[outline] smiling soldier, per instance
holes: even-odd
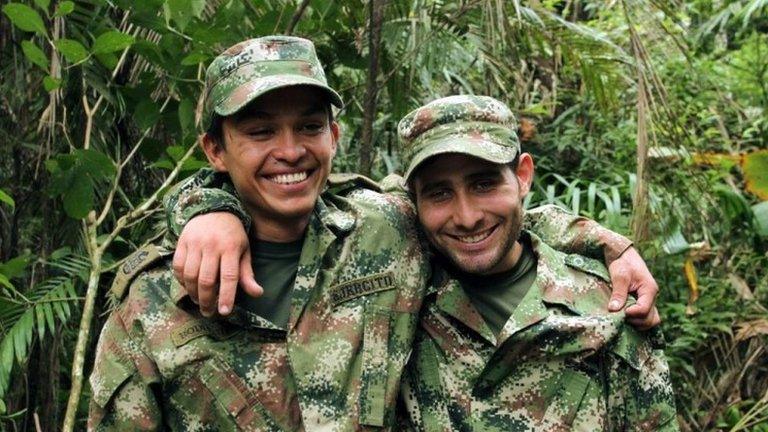
[[[611,291],[607,270],[600,261],[555,251],[534,234],[523,229],[523,201],[533,181],[534,164],[530,154],[520,152],[514,117],[505,105],[491,97],[455,96],[434,101],[409,114],[398,124],[407,170],[404,176],[415,196],[420,225],[439,256],[434,283],[427,295],[403,391],[410,421],[418,430],[501,431],[655,431],[678,430],[668,368],[662,353],[647,336],[624,323],[624,312],[609,313],[606,307]]]
[[[324,191],[340,132],[330,105],[341,107],[341,98],[327,83],[311,42],[301,38],[273,36],[250,40],[233,46],[213,61],[206,73],[205,118],[207,132],[200,143],[214,170],[212,181],[229,180],[255,228],[251,233],[255,265],[269,290],[259,301],[244,295],[226,318],[205,318],[173,275],[168,251],[150,246],[120,270],[112,291],[121,302],[109,318],[100,337],[91,382],[93,393],[89,418],[89,430],[158,430],[197,431],[251,430],[322,430],[349,431],[391,426],[400,378],[408,355],[428,274],[427,263],[419,246],[410,203],[365,187],[365,181],[336,182],[334,190]]]

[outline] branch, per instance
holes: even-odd
[[[383,16],[387,0],[370,0],[370,7],[369,53],[369,63],[366,94],[365,93],[362,133],[359,152],[360,162],[360,171],[363,175],[370,176],[372,167],[373,135],[373,123],[375,116],[377,104],[378,86],[377,80],[379,71],[379,53]]]
[[[292,17],[290,22],[286,29],[285,34],[290,35],[292,34],[296,26],[302,17],[310,1],[311,0],[302,0],[302,1],[296,11]]]

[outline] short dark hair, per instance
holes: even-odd
[[[225,142],[223,138],[223,131],[222,127],[224,118],[218,114],[214,112],[210,125],[206,132],[209,137],[213,139],[217,145],[221,145],[222,148],[225,148]],[[324,108],[328,115],[329,124],[333,123],[334,119],[334,115],[330,100],[326,99],[323,103]],[[242,111],[247,110],[247,107],[241,110]]]

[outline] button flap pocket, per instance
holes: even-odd
[[[608,270],[604,264],[604,263],[598,260],[574,254],[570,254],[565,257],[565,263],[569,266],[577,269],[581,271],[600,278],[606,282],[611,282],[610,276]]]
[[[556,391],[552,392],[552,398],[546,413],[545,417],[555,420],[556,419],[558,423],[571,426],[575,419],[583,398],[591,382],[591,378],[583,372],[571,369],[565,369],[562,373],[560,381]]]
[[[255,397],[240,377],[219,359],[212,359],[203,363],[198,372],[201,381],[208,389],[219,403],[234,419],[240,430],[253,431],[280,431],[279,427],[271,422],[268,415],[258,403]]]

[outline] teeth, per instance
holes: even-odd
[[[305,180],[308,176],[307,171],[302,171],[304,172],[300,172],[289,174],[281,174],[269,177],[267,178],[271,181],[280,184],[288,184],[297,183]]]
[[[486,231],[475,235],[467,236],[459,236],[457,237],[461,242],[466,243],[476,243],[481,241],[488,237],[491,234],[492,230],[488,230]]]

